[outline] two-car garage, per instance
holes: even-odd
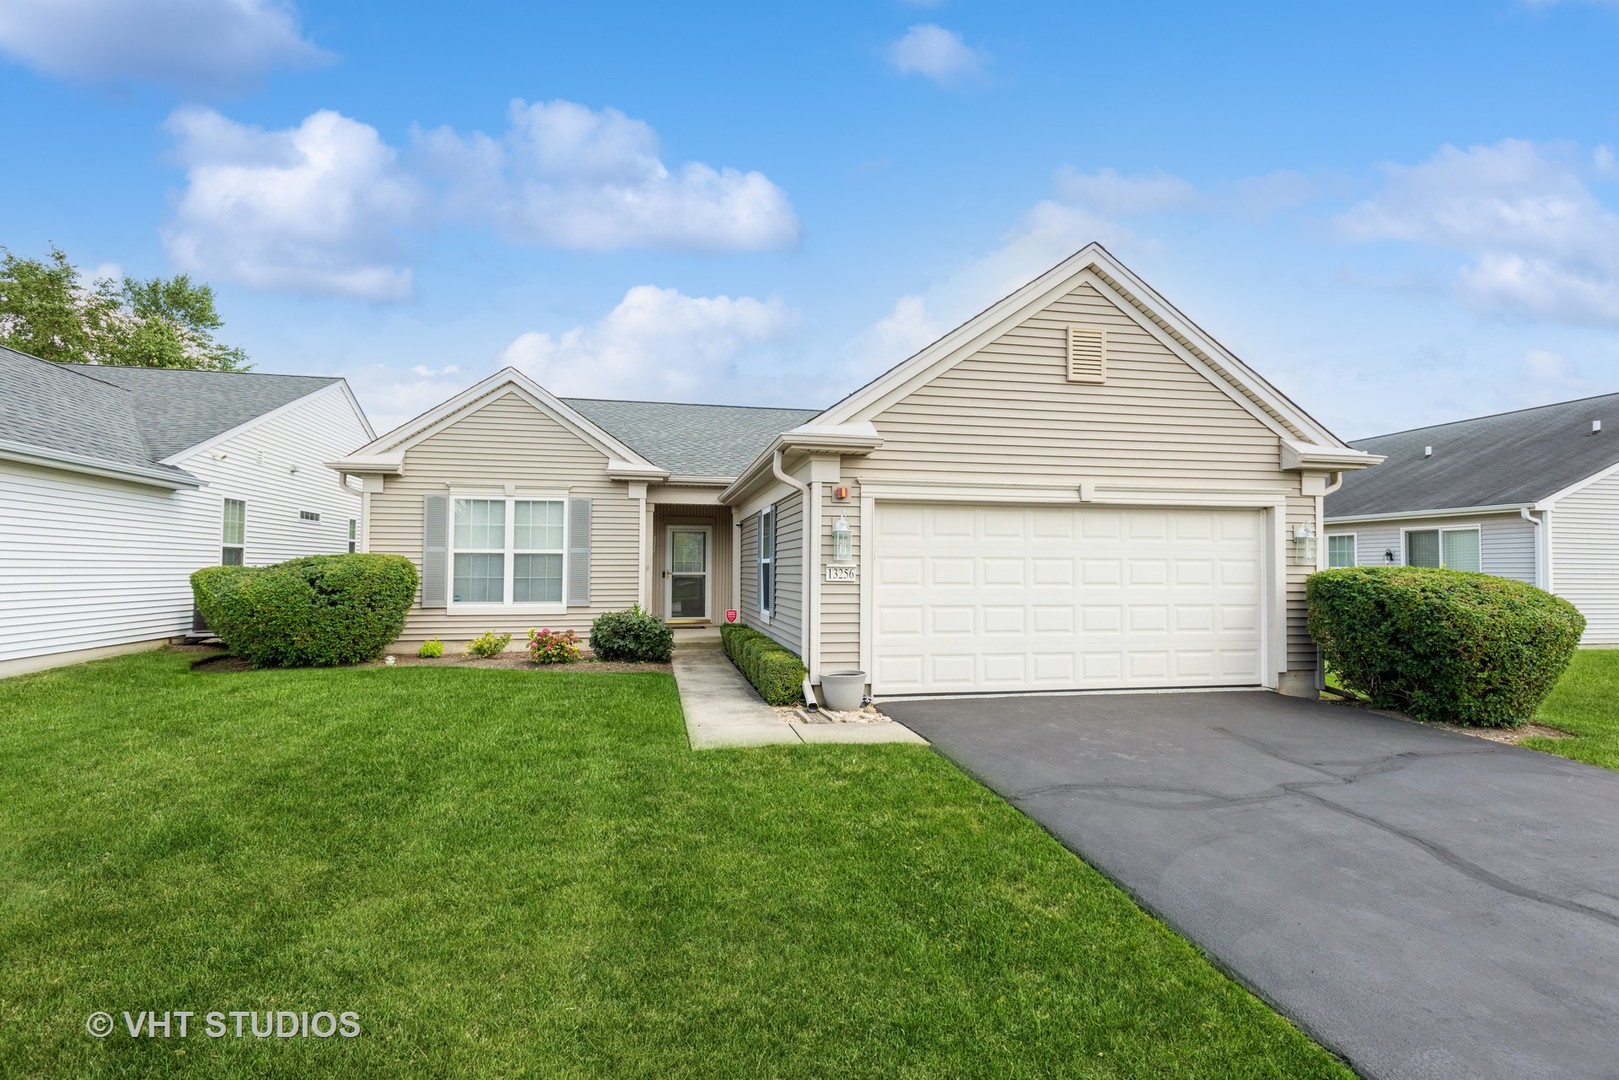
[[[1261,685],[1265,643],[1265,512],[1259,509],[879,502],[871,532],[872,688],[875,695],[972,693]]]

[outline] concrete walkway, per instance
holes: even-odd
[[[750,747],[781,744],[826,743],[926,743],[925,739],[903,726],[894,722],[809,724],[785,721],[765,702],[725,656],[717,641],[685,641],[678,642],[671,659],[692,748],[697,749]]]

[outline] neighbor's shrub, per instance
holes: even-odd
[[[413,563],[401,556],[363,553],[303,557],[267,567],[220,566],[201,569],[191,576],[194,601],[208,625],[234,654],[258,667],[326,666],[375,660],[401,632],[419,580]]]
[[[493,631],[488,631],[466,644],[465,652],[469,655],[485,658],[489,658],[497,655],[504,651],[511,641],[512,635],[508,633],[497,633]]]
[[[528,648],[531,660],[541,664],[575,663],[580,659],[580,648],[578,635],[571,629],[559,632],[543,629],[530,629]]]
[[[1375,706],[1400,710],[1418,719],[1481,726],[1516,726],[1528,720],[1563,673],[1580,641],[1586,621],[1572,604],[1524,582],[1477,573],[1412,567],[1358,567],[1321,571],[1307,581],[1308,628],[1344,685],[1367,695]]]
[[[444,653],[444,642],[439,638],[435,637],[421,643],[418,655],[423,658],[435,658],[442,657]]]
[[[673,649],[673,630],[660,619],[635,606],[628,610],[604,613],[593,620],[589,641],[590,647],[597,659],[605,661],[640,661],[669,662]]]
[[[807,672],[800,658],[767,636],[751,628],[736,623],[721,626],[721,636],[724,652],[767,702],[773,705],[783,705],[803,702],[802,686]]]

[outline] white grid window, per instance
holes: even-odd
[[[761,612],[767,616],[773,611],[774,603],[775,519],[775,507],[771,506],[759,511],[759,600]]]
[[[563,602],[566,521],[565,502],[560,500],[481,498],[457,498],[453,500],[452,528],[452,604],[559,605]]]
[[[245,500],[223,499],[222,546],[221,565],[243,565],[245,558],[245,529],[246,507]]]
[[[1327,539],[1328,568],[1352,567],[1356,565],[1356,535],[1329,535]]]
[[[348,534],[347,547],[348,553],[356,553],[357,549],[357,519],[349,519],[348,524]]]
[[[1441,567],[1465,571],[1479,572],[1481,568],[1480,528],[1472,527],[1445,529],[1411,530],[1405,533],[1405,565],[1419,567]]]

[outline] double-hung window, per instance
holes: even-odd
[[[558,499],[494,498],[454,498],[452,516],[452,603],[517,606],[562,605],[563,599],[565,544],[565,501]]]
[[[348,519],[348,528],[347,551],[352,554],[357,552],[357,519]]]
[[[774,587],[775,539],[775,507],[771,506],[759,511],[759,603],[761,612],[767,616],[773,611],[775,592]]]
[[[1327,540],[1328,568],[1352,567],[1356,565],[1356,534],[1346,534],[1344,535],[1328,535]]]
[[[1480,545],[1480,529],[1476,526],[1455,528],[1442,528],[1406,531],[1405,536],[1405,562],[1407,566],[1424,567],[1438,567],[1477,572],[1481,570]]]
[[[244,564],[245,552],[245,529],[246,501],[228,498],[223,500],[221,564],[239,566]]]

